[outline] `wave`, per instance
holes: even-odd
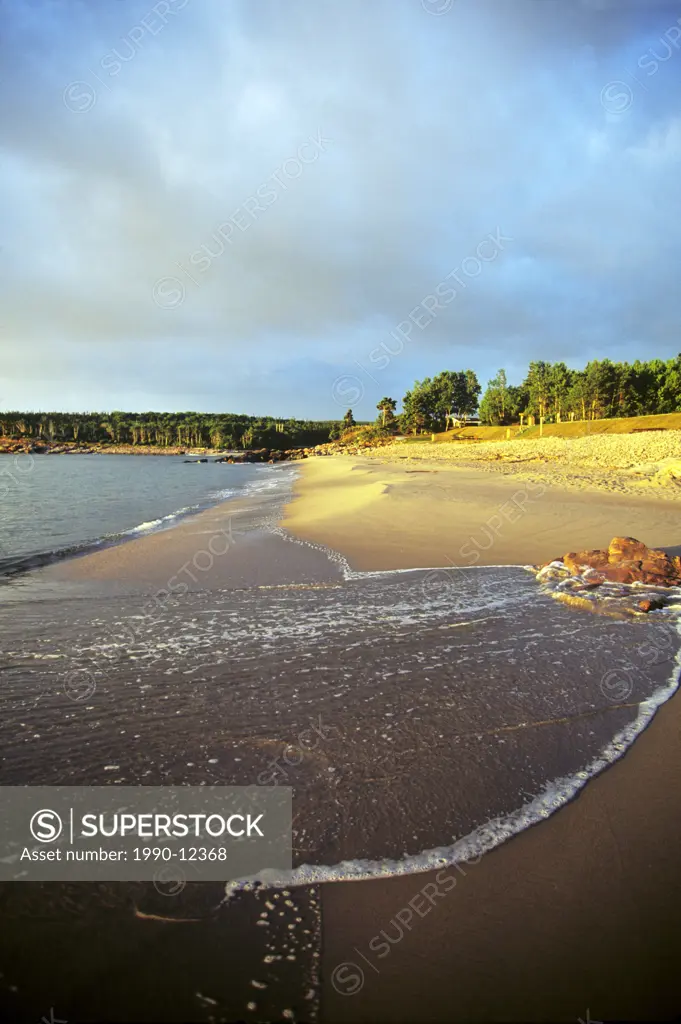
[[[678,690],[681,661],[681,650],[677,653],[672,673],[668,681],[639,703],[635,719],[611,737],[591,760],[572,774],[556,777],[545,783],[539,792],[513,810],[487,820],[462,837],[452,838],[443,835],[444,844],[396,859],[347,859],[334,864],[302,864],[288,872],[263,872],[253,877],[225,883],[225,900],[235,893],[258,884],[271,888],[286,888],[329,882],[366,880],[423,873],[434,869],[477,863],[483,855],[524,830],[542,821],[574,799],[590,780],[621,758],[650,723],[659,709]],[[299,540],[275,525],[279,514],[269,504],[271,531],[288,541],[322,551],[346,581],[387,578],[409,573],[433,574],[432,584],[436,586],[439,576],[456,572],[463,567],[443,566],[364,572],[352,570],[343,555],[322,545]],[[211,503],[227,500],[235,496],[274,491],[282,483],[290,484],[291,472],[282,474],[281,468],[262,467],[261,474],[239,491],[228,488],[215,491],[209,496]],[[166,528],[201,507],[190,506],[161,518],[142,523],[116,538],[103,538],[78,549],[69,549],[60,557],[67,557],[139,534]],[[469,615],[487,612],[517,599],[517,592],[506,596],[493,591],[477,604],[462,592],[461,599],[465,606],[456,610],[466,613],[466,622],[473,622]],[[452,615],[452,594],[430,597],[431,604],[437,613],[440,605]],[[464,567],[465,571],[479,577],[496,569],[521,569],[505,566]],[[409,608],[393,604],[390,609],[403,623],[412,621]],[[300,623],[301,631],[313,632],[317,624],[309,610]],[[279,607],[273,628],[284,630],[285,624]],[[676,633],[681,635],[679,616],[674,616]],[[318,609],[318,617],[323,619],[324,609]],[[279,641],[275,648],[281,653],[282,649]],[[262,633],[257,643],[263,647]],[[353,606],[353,617],[360,614]],[[334,628],[338,630],[338,621],[334,618]],[[451,623],[460,627],[464,622]]]
[[[334,865],[303,864],[286,872],[264,871],[250,878],[225,882],[225,903],[239,891],[259,887],[279,889],[347,881],[369,881],[374,879],[419,874],[434,870],[477,864],[484,855],[521,832],[546,819],[573,800],[589,781],[620,759],[652,721],[658,710],[678,691],[681,680],[681,645],[669,680],[639,704],[637,718],[618,732],[585,767],[572,774],[555,778],[547,783],[540,793],[511,812],[491,819],[447,845],[424,850],[397,860],[389,858],[378,860],[360,858],[341,861]],[[340,568],[344,579],[378,578],[415,572],[450,573],[460,567],[447,566],[367,571],[353,570],[343,555],[321,544],[300,540],[278,526],[273,531],[290,542],[318,549]],[[465,572],[482,572],[492,569],[527,569],[527,566],[465,566]],[[681,615],[677,613],[672,619],[681,642]]]
[[[267,480],[249,480],[240,488],[222,488],[208,493],[205,501],[180,508],[164,516],[143,522],[132,527],[66,546],[35,551],[13,556],[0,557],[0,582],[54,563],[88,554],[98,550],[134,539],[141,534],[147,534],[170,528],[185,519],[224,501],[237,497],[253,495],[275,490],[281,486],[282,480],[280,467],[256,466],[258,473],[269,476]],[[269,474],[275,475],[270,480]]]
[[[250,878],[227,882],[225,886],[225,903],[237,892],[257,887],[283,889],[331,882],[360,881],[417,874],[449,867],[461,869],[461,864],[476,865],[482,857],[514,836],[543,821],[573,800],[590,780],[621,758],[650,723],[659,709],[677,692],[681,678],[681,647],[675,659],[673,673],[666,685],[660,687],[648,698],[640,703],[636,720],[617,733],[585,767],[574,774],[556,778],[549,782],[539,794],[512,812],[489,820],[461,838],[453,840],[451,844],[426,850],[395,860],[352,859],[333,865],[318,865],[304,864],[287,872],[263,871]],[[676,627],[681,639],[681,623],[677,617]]]

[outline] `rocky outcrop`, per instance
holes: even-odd
[[[662,550],[649,548],[642,542],[630,537],[614,537],[607,550],[589,550],[578,552],[570,552],[555,560],[563,563],[573,576],[583,575],[586,570],[593,570],[589,577],[593,584],[599,581],[630,584],[635,582],[656,586],[668,587],[681,585],[681,558],[672,557]]]
[[[12,438],[0,437],[0,455],[37,454],[43,455],[108,454],[154,455],[182,455],[187,454],[186,448],[176,446],[165,448],[154,446],[117,444],[112,442],[103,442],[92,444],[81,442],[69,442],[47,441],[41,438]]]
[[[658,549],[652,549],[632,537],[614,537],[607,549],[594,549],[568,553],[541,566],[530,567],[543,587],[554,597],[567,603],[618,616],[645,613],[662,609],[674,603],[678,604],[681,596],[676,588],[681,587],[681,559]]]
[[[104,442],[91,445],[75,442],[67,443],[28,438],[13,439],[0,437],[0,454],[43,454],[52,455],[77,454],[182,455],[186,455],[185,463],[209,462],[230,463],[273,463],[340,454],[352,455],[364,454],[369,450],[393,443],[393,438],[380,438],[372,440],[335,441],[310,447],[303,447],[284,450],[266,448],[236,452],[213,451],[203,448],[188,449],[174,446],[166,448],[144,445],[127,445]]]
[[[303,458],[306,458],[315,451],[310,449],[275,450],[265,448],[233,453],[214,460],[215,462],[232,464],[249,463],[273,463]]]

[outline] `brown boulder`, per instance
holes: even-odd
[[[641,599],[636,603],[639,610],[647,613],[652,610],[657,610],[663,608],[665,605],[665,599],[660,596],[653,596]]]
[[[631,537],[614,537],[609,544],[608,553],[609,561],[613,562],[630,561],[644,558],[648,555],[649,550],[645,544]]]
[[[681,586],[681,557],[671,557],[661,550],[651,549],[636,539],[628,537],[615,537],[611,542],[607,551],[596,549],[568,553],[554,562],[563,563],[571,575],[583,577],[592,587],[605,583],[631,584],[635,582],[660,587]]]
[[[660,573],[664,575],[675,575],[677,570],[670,557],[660,553],[665,556],[659,559],[647,558],[638,564],[642,571],[650,573]]]
[[[619,565],[610,565],[600,570],[605,581],[609,582],[626,583],[631,583],[638,579],[637,572],[635,566],[623,563]]]
[[[606,579],[619,582],[639,582],[652,585],[669,587],[681,584],[681,559],[672,558],[662,550],[649,548],[643,543],[633,538],[625,537],[615,537],[611,542],[608,549],[608,566],[599,567]]]
[[[608,552],[598,549],[592,549],[579,552],[571,552],[563,556],[561,560],[574,575],[580,575],[585,567],[599,569],[608,565],[609,558]]]

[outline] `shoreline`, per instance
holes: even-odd
[[[656,500],[651,494],[629,495],[566,489],[555,484],[461,466],[438,466],[415,471],[393,460],[347,456],[305,461],[295,484],[293,499],[286,508],[280,525],[298,537],[340,551],[355,569],[367,571],[440,566],[462,573],[478,565],[525,565],[551,561],[567,551],[602,547],[614,535],[643,537],[651,547],[681,550],[679,514],[673,503]]]
[[[0,586],[31,572],[53,568],[92,556],[102,555],[111,550],[143,539],[170,532],[182,527],[196,518],[217,509],[224,505],[238,511],[245,501],[258,496],[262,491],[255,479],[240,492],[227,498],[217,497],[209,501],[205,500],[195,506],[181,508],[157,518],[114,533],[78,542],[68,546],[31,552],[9,558],[0,559]],[[276,468],[267,466],[268,470]]]
[[[241,462],[270,462],[293,461],[315,453],[315,449],[311,447],[301,447],[285,449],[277,448],[247,448],[233,449],[202,447],[165,446],[120,444],[99,444],[89,445],[84,442],[47,442],[34,439],[10,441],[0,438],[0,455],[10,456],[105,455],[162,456],[189,456],[186,461]]]
[[[449,871],[323,886],[323,1019],[338,1021],[393,1021],[471,1019],[575,1020],[590,1013],[597,1019],[668,1018],[678,1011],[676,972],[677,922],[681,907],[681,893],[676,854],[681,836],[681,797],[675,771],[681,754],[681,694],[676,690],[653,714],[632,744],[546,820],[517,833],[473,864]],[[460,521],[438,518],[445,500],[455,504],[462,475],[450,477],[443,502],[424,486],[418,497],[406,472],[386,462],[365,473],[365,460],[347,460],[345,468],[308,462],[296,484],[296,497],[286,510],[283,525],[298,536],[337,548],[360,570],[438,563],[424,556],[434,550],[459,550],[467,531]],[[574,492],[547,488],[548,503],[539,519],[523,521],[521,531],[531,533],[532,563],[553,557],[570,547],[600,547],[615,532],[642,535],[649,543],[679,550],[681,531],[673,507],[645,498],[584,493],[577,503],[584,514],[596,504],[601,512],[571,523],[551,522],[549,503],[561,506],[574,502]],[[507,539],[500,530],[486,560],[524,562],[529,548],[507,519]],[[468,484],[477,488],[476,514],[490,510],[481,473]],[[501,475],[505,499],[521,480]]]
[[[447,873],[454,883],[443,892],[442,868],[415,871],[321,887],[322,1021],[432,1019],[577,1019],[588,1007],[597,1019],[667,1013],[676,995],[676,957],[660,955],[674,948],[681,897],[675,854],[681,834],[681,801],[675,791],[675,767],[681,754],[678,725],[681,708],[678,692],[661,707],[626,751],[557,810],[536,815],[541,828],[527,825],[477,861],[470,855]],[[497,509],[512,497],[517,482],[502,479],[489,490],[489,477],[471,476],[466,492],[460,493],[460,476],[444,482],[354,460],[310,460],[294,480],[294,500],[277,495],[227,499],[172,527],[48,568],[40,576],[56,585],[84,583],[98,588],[166,588],[170,575],[235,519],[236,544],[197,580],[200,590],[283,588],[326,586],[339,568],[329,555],[344,556],[359,575],[452,564],[423,556],[459,548],[470,522],[461,520],[461,508],[469,506],[472,517]],[[572,527],[602,545],[604,523],[610,533],[613,514],[647,516],[643,539],[657,543],[649,528],[655,523],[669,541],[680,541],[665,509],[606,496],[599,515],[584,521],[590,498],[577,503],[583,519]],[[542,536],[538,520],[515,516],[494,534],[494,542],[474,566],[488,568]],[[565,493],[541,495],[545,544],[566,548]],[[648,989],[618,980],[622,962],[631,978],[646,977]],[[362,971],[360,988],[348,991],[349,968]],[[283,543],[274,524],[304,543]],[[458,508],[457,517],[445,517],[442,506],[450,502]],[[252,523],[244,533],[238,528],[241,515]],[[301,879],[305,891],[316,879]],[[610,946],[602,949],[604,930]]]

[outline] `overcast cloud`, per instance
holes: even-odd
[[[400,398],[416,377],[471,366],[484,381],[503,365],[516,383],[530,358],[562,359],[575,367],[595,358],[671,357],[681,350],[679,269],[681,252],[681,3],[648,0],[158,0],[4,0],[0,116],[2,407],[27,408],[227,411],[336,418],[351,404],[357,417],[374,418],[376,402],[385,394]]]

